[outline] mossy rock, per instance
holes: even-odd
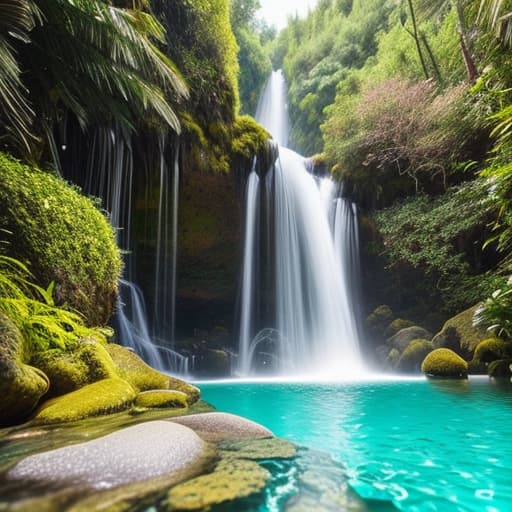
[[[384,335],[388,338],[394,336],[398,332],[403,329],[415,326],[414,322],[405,319],[397,318],[390,323],[385,330]]]
[[[398,369],[404,372],[420,372],[422,362],[428,354],[434,350],[434,346],[431,341],[424,339],[418,339],[410,342],[409,344],[402,354],[397,364]]]
[[[105,325],[111,316],[118,296],[118,282],[121,270],[121,256],[116,244],[113,230],[107,219],[89,198],[81,195],[78,190],[54,175],[20,163],[7,155],[0,153],[0,226],[7,233],[12,233],[12,243],[5,245],[9,255],[27,264],[37,282],[46,288],[51,282],[55,282],[54,297],[57,305],[63,305],[82,314],[88,326]]]
[[[148,365],[136,354],[132,351],[126,348],[110,342],[106,347],[114,363],[116,371],[120,378],[126,380],[139,392],[155,389],[169,389],[169,377],[159,372]]]
[[[117,377],[116,371],[113,360],[103,345],[92,339],[81,341],[79,346],[70,351],[64,351],[56,349],[36,354],[30,362],[45,373],[50,380],[50,387],[47,397],[59,396],[76,390],[84,386],[104,379]]]
[[[167,504],[171,510],[208,510],[216,505],[227,504],[233,505],[233,501],[255,495],[263,491],[270,476],[269,472],[255,462],[247,460],[231,460],[227,462],[221,461],[212,473],[200,476],[172,488],[168,494]]]
[[[393,320],[394,316],[393,312],[389,306],[385,305],[380,305],[367,317],[366,321],[369,327],[373,330],[377,332],[383,332],[386,328]]]
[[[260,439],[236,440],[223,441],[217,445],[223,458],[237,458],[254,460],[277,459],[275,458],[286,459],[294,457],[297,452],[295,445],[287,440],[276,438],[264,438]]]
[[[448,348],[452,350],[462,356],[464,355],[461,350],[460,339],[461,339],[460,335],[457,330],[453,325],[449,325],[441,332],[434,336],[432,340],[435,348]]]
[[[128,409],[135,402],[136,392],[128,382],[118,378],[111,378],[99,381],[62,396],[48,400],[39,408],[34,417],[34,422],[46,424],[74,421],[90,417],[113,413]]]
[[[183,392],[172,390],[150,390],[138,394],[135,401],[135,407],[152,408],[185,408],[188,406],[187,395]]]
[[[453,336],[453,328],[460,338],[460,348],[466,358],[472,354],[479,342],[490,335],[485,329],[473,325],[473,320],[475,312],[479,306],[479,304],[466,310],[451,318],[445,322],[441,331],[435,336],[433,342],[440,347],[441,343],[440,337]]]
[[[0,312],[0,425],[8,425],[21,421],[32,412],[41,398],[47,391],[49,387],[49,381],[46,375],[38,369],[24,363],[27,356],[22,335],[19,330],[9,318]]]
[[[480,342],[476,347],[474,353],[473,360],[477,362],[487,363],[512,357],[512,343],[506,342],[498,338],[489,338]]]
[[[187,401],[189,405],[190,405],[198,401],[200,397],[200,390],[195,386],[180,379],[173,377],[168,377],[169,385],[168,384],[169,389],[179,391],[183,393],[187,396]]]
[[[454,378],[467,378],[468,370],[468,365],[466,361],[450,349],[442,348],[434,350],[427,355],[422,364],[421,367],[422,372],[428,376]]]
[[[400,330],[393,336],[387,340],[387,343],[394,348],[396,348],[402,354],[412,341],[417,339],[430,340],[433,336],[428,331],[421,327],[417,326],[412,326]]]
[[[496,360],[488,364],[487,372],[490,377],[497,378],[510,378],[512,375],[512,358],[507,358],[509,359],[504,359]]]
[[[471,360],[472,361],[468,361],[468,374],[471,375],[487,375],[488,371],[488,369],[487,364],[479,361]]]

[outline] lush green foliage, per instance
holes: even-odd
[[[475,313],[475,324],[496,331],[498,335],[503,337],[508,340],[512,340],[512,283],[509,281],[501,286],[500,289],[494,291],[490,297],[488,297]]]
[[[78,314],[55,306],[53,298],[53,282],[48,288],[44,289],[33,283],[33,277],[25,265],[19,261],[4,254],[0,254],[0,312],[7,316],[19,330],[25,341],[26,358],[35,353],[55,348],[64,349],[73,346],[82,338],[92,337],[106,342],[105,336],[110,333],[108,329],[90,328],[86,327],[82,317]]]
[[[239,84],[241,111],[248,114],[254,115],[258,99],[266,79],[271,72],[272,66],[268,52],[263,48],[261,31],[266,28],[260,24],[256,18],[256,13],[261,3],[257,0],[231,0],[230,4],[231,10],[231,22],[239,49],[238,58],[240,69]]]
[[[46,138],[52,150],[52,128],[67,112],[71,112],[83,127],[99,122],[114,120],[131,130],[140,124],[143,117],[153,117],[163,126],[168,125],[178,132],[179,124],[172,104],[186,95],[186,89],[173,63],[158,48],[154,41],[164,41],[164,30],[152,15],[139,6],[130,8],[117,7],[101,0],[27,0],[1,3],[0,12],[4,23],[0,24],[0,60],[5,66],[0,67],[0,112],[5,128],[0,135],[9,136],[11,146],[23,146],[22,150],[37,160],[47,148],[30,135]]]
[[[56,303],[81,313],[85,318],[88,325],[104,325],[109,320],[117,295],[117,289],[121,266],[120,256],[111,227],[107,220],[96,208],[91,200],[82,196],[59,178],[35,168],[22,165],[15,160],[0,153],[0,227],[9,233],[7,240],[12,242],[6,246],[8,254],[20,260],[29,267],[36,281],[45,288],[55,281],[54,296]]]
[[[436,198],[420,195],[374,214],[383,240],[383,251],[389,262],[389,269],[396,278],[403,281],[411,270],[416,269],[420,270],[414,281],[413,293],[437,303],[437,307],[447,313],[459,311],[481,300],[492,291],[495,282],[491,273],[484,274],[485,269],[485,255],[479,249],[486,237],[485,226],[495,213],[494,202],[483,182],[475,181],[453,189]],[[408,288],[413,287],[413,283],[407,283]]]

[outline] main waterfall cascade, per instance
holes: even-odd
[[[266,196],[271,198],[271,206],[265,209],[272,220],[258,224],[253,220],[257,218],[259,179],[255,172],[251,173],[247,182],[245,236],[243,264],[239,370],[241,375],[248,375],[268,368],[270,372],[284,375],[303,374],[336,377],[356,374],[362,369],[356,320],[349,296],[358,269],[356,209],[346,198],[336,197],[337,187],[330,178],[319,178],[308,172],[308,160],[284,146],[288,140],[288,120],[286,108],[286,85],[281,71],[274,71],[269,79],[259,103],[256,118],[273,136],[280,145],[278,158],[265,177]],[[259,324],[254,315],[257,292],[255,285],[264,281],[257,276],[256,254],[258,253],[257,240],[266,238],[259,231],[272,232],[274,240],[273,283],[274,304],[273,326]]]

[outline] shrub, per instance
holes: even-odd
[[[120,254],[115,242],[113,230],[105,217],[90,199],[80,195],[77,190],[55,176],[35,168],[24,165],[0,152],[0,228],[11,234],[6,249],[9,255],[21,261],[29,267],[36,282],[46,289],[54,281],[53,297],[56,304],[80,312],[88,325],[105,325],[111,316],[117,296],[121,264]]]

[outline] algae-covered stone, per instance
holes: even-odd
[[[112,343],[107,345],[107,350],[114,362],[117,374],[123,379],[130,383],[137,391],[145,391],[153,389],[169,389],[169,377],[155,370],[145,363],[138,355],[124,347]]]
[[[230,503],[236,500],[258,494],[263,490],[270,476],[269,472],[254,462],[246,460],[234,460],[227,462],[221,461],[212,473],[200,476],[182,484],[177,485],[168,492],[168,505],[171,510],[209,510],[211,506]]]
[[[117,377],[116,370],[112,359],[106,349],[98,342],[92,339],[84,340],[79,346],[70,351],[63,351],[59,349],[55,349],[39,353],[32,358],[31,363],[43,371],[50,380],[50,389],[47,396],[52,397],[62,395],[76,390],[84,386],[104,379]]]
[[[128,382],[118,378],[112,378],[99,381],[67,394],[47,401],[37,411],[34,418],[34,422],[48,424],[52,423],[73,421],[90,417],[122,411],[130,407],[136,399],[136,392]]]
[[[173,377],[168,377],[169,384],[168,387],[173,390],[179,391],[186,394],[188,403],[190,405],[198,401],[200,397],[200,390],[195,386],[180,379]]]
[[[478,362],[489,363],[496,360],[505,359],[512,356],[512,344],[504,341],[498,338],[489,338],[480,342],[476,347],[474,353],[473,360]]]
[[[422,364],[421,368],[422,372],[429,376],[459,378],[466,378],[468,373],[468,365],[466,361],[450,349],[442,348],[435,350],[428,354]]]
[[[386,328],[384,333],[387,338],[391,337],[401,330],[409,327],[413,327],[415,325],[414,322],[400,318],[397,318],[390,323]]]
[[[0,315],[0,425],[7,425],[23,419],[35,408],[41,398],[47,391],[49,387],[49,380],[43,372],[24,363],[26,357],[23,337],[19,330],[8,317],[1,313]]]
[[[385,329],[393,320],[394,315],[390,307],[386,305],[380,305],[367,317],[366,321],[370,329],[376,332],[384,332]]]
[[[417,326],[412,326],[400,330],[393,336],[387,340],[387,343],[398,350],[402,353],[408,346],[411,341],[418,339],[425,339],[430,340],[433,336],[428,331],[421,327]]]
[[[386,361],[390,368],[395,368],[397,365],[401,355],[399,350],[395,348],[391,348],[387,356]]]
[[[431,341],[423,339],[418,339],[410,342],[410,343],[401,355],[396,367],[405,372],[420,371],[421,364],[427,355],[435,349]]]
[[[218,444],[221,456],[225,458],[237,458],[254,460],[277,459],[288,459],[294,457],[297,452],[295,445],[287,440],[276,438],[267,438],[263,439],[243,440],[229,441],[225,441]]]
[[[453,328],[455,330],[460,339],[460,346],[462,351],[466,354],[471,354],[475,349],[479,342],[489,336],[485,329],[473,325],[473,320],[475,312],[480,305],[476,305],[462,312],[446,321],[442,329],[434,338],[434,343],[438,346],[443,344],[442,339],[448,337],[453,336]],[[449,328],[452,328],[451,332]]]
[[[187,395],[182,392],[174,390],[150,390],[138,394],[135,401],[135,406],[147,408],[176,408],[174,407],[182,408],[188,406]]]

